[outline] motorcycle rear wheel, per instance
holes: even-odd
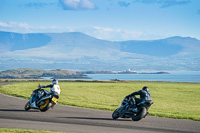
[[[118,113],[117,109],[113,112],[112,117],[114,119],[120,118],[119,117],[119,111]]]
[[[147,113],[147,109],[144,107],[142,107],[140,111],[134,116],[132,116],[132,120],[134,121],[138,121],[145,117]]]
[[[40,111],[43,112],[47,111],[50,107],[50,101],[51,100],[47,99],[44,101],[45,103],[46,104],[39,106]]]

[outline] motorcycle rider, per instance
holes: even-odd
[[[39,88],[46,88],[50,87],[52,89],[50,89],[52,93],[57,93],[58,97],[60,94],[60,90],[61,92],[60,87],[58,84],[58,80],[54,79],[52,80],[52,84],[47,85],[39,86]]]
[[[142,88],[143,89],[136,92],[133,92],[133,93],[125,97],[128,99],[130,99],[130,103],[132,107],[131,106],[131,111],[136,112],[138,111],[136,105],[136,104],[140,103],[144,101],[148,101],[152,100],[151,95],[149,91],[149,88],[146,86],[145,86]],[[140,95],[140,98],[136,98],[135,95]]]
[[[46,88],[50,87],[50,90],[53,96],[56,92],[56,96],[57,94],[59,97],[60,93],[60,90],[61,92],[60,87],[58,84],[58,80],[54,79],[52,80],[52,84],[39,86],[40,87],[36,90],[35,90],[33,94],[35,95],[32,97],[32,102],[31,106],[34,108],[37,108],[36,103],[39,99],[40,98],[37,94],[37,90],[38,91],[42,88]]]

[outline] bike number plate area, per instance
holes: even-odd
[[[52,100],[54,103],[57,103],[58,99],[55,97],[53,97]]]

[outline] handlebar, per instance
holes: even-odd
[[[38,89],[41,89],[40,84],[39,82]]]

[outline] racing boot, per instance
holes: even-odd
[[[134,113],[138,112],[138,110],[136,106],[134,105],[136,104],[133,104],[130,109],[130,111],[134,112]]]
[[[33,108],[37,109],[39,107],[36,106],[36,102],[35,101],[31,104],[31,108]]]
[[[136,113],[137,111],[138,113],[138,110],[136,106],[135,108],[131,108],[131,111]]]

